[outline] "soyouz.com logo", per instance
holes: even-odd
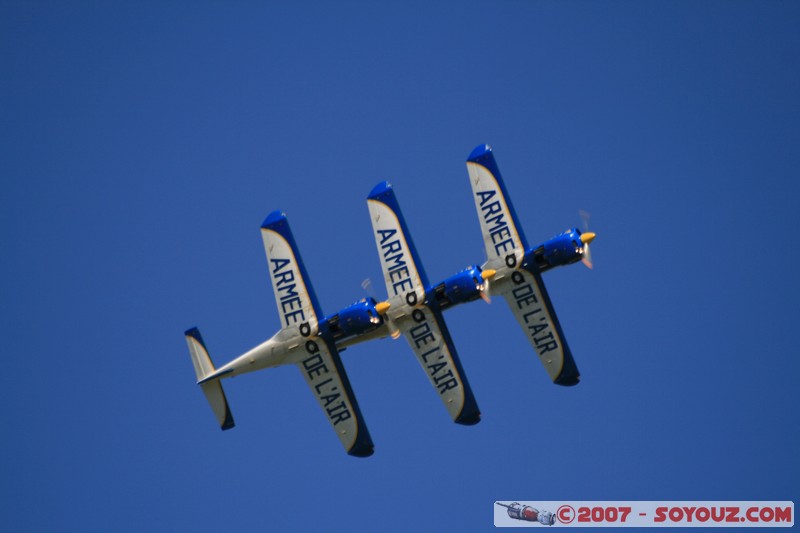
[[[521,501],[507,502],[496,501],[494,507],[494,526],[499,527],[553,526],[558,527],[792,527],[794,523],[794,504],[790,501],[624,501],[617,502],[605,501],[539,501],[535,502]]]

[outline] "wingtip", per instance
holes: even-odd
[[[467,160],[473,162],[478,160],[483,157],[492,152],[492,147],[486,144],[479,145],[472,151]]]
[[[580,374],[563,374],[554,380],[554,384],[562,386],[569,387],[579,384],[580,380]]]
[[[475,412],[467,415],[463,415],[458,417],[455,421],[456,423],[461,425],[470,426],[478,424],[481,420],[481,412]]]
[[[368,445],[356,447],[348,452],[348,456],[349,455],[356,457],[364,458],[372,456],[374,453],[374,446],[371,444]]]
[[[262,228],[266,228],[270,226],[280,222],[286,220],[286,214],[280,210],[275,210],[270,213],[265,219],[261,226]]]
[[[227,409],[226,412],[226,418],[220,427],[222,431],[226,431],[231,429],[235,427],[235,423],[229,409]]]
[[[369,199],[374,199],[388,191],[392,190],[392,185],[387,181],[382,181],[375,186],[371,191],[368,196]]]

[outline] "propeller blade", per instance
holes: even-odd
[[[491,269],[487,269],[480,272],[483,279],[483,283],[478,287],[481,297],[487,304],[491,304],[490,287],[490,282],[496,274],[496,270]]]
[[[584,265],[588,267],[589,269],[593,269],[593,266],[589,244],[588,242],[584,244],[582,261]]]
[[[583,226],[585,232],[589,230],[589,220],[591,216],[592,215],[588,212],[584,210],[579,210],[579,214],[583,222]]]
[[[362,281],[361,285],[363,290],[367,293],[367,295],[377,300],[374,295],[374,292],[370,278],[367,278]]]
[[[596,237],[596,233],[589,231],[589,225],[590,213],[583,210],[578,210],[583,223],[584,232],[581,235],[581,240],[583,244],[583,254],[582,261],[584,265],[593,270],[593,264],[589,245]]]
[[[401,336],[401,332],[386,313],[390,307],[390,303],[387,301],[376,303],[376,310],[382,317],[392,339],[397,339]],[[364,290],[373,300],[378,301],[375,297],[370,277],[366,279],[362,281],[361,285]]]
[[[489,292],[489,286],[490,282],[489,279],[484,279],[480,284],[476,285],[476,288],[479,292],[480,297],[488,304],[492,303],[491,302],[491,298]]]

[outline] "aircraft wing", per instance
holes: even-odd
[[[367,457],[373,454],[374,447],[334,342],[325,334],[308,339],[298,350],[301,352],[297,366],[348,454],[359,457]]]
[[[455,348],[442,316],[433,298],[425,298],[428,282],[398,203],[391,186],[387,181],[377,185],[367,198],[374,234],[391,306],[387,313],[390,319],[406,337],[418,360],[454,421],[466,425],[478,423],[480,412],[462,368]]]
[[[487,145],[478,145],[468,157],[467,166],[488,260],[485,266],[499,270],[492,286],[492,293],[502,293],[554,383],[562,385],[573,385],[578,383],[580,376],[539,273],[527,270],[521,263],[528,245],[494,157],[492,149]]]
[[[412,305],[424,301],[424,295],[428,282],[413,242],[407,229],[391,185],[387,182],[382,182],[375,187],[368,197],[368,205],[389,300],[396,308],[402,301]]]
[[[290,228],[285,214],[275,211],[266,218],[261,229],[273,287],[281,321],[283,339],[292,345],[286,360],[296,362],[307,383],[348,454],[361,457],[372,455],[373,445],[336,347],[331,337]]]
[[[560,385],[570,386],[579,383],[580,375],[540,275],[520,268],[512,273],[510,283],[504,285],[503,295],[520,325],[528,338],[553,382]]]
[[[411,318],[401,322],[400,328],[426,374],[432,386],[438,393],[453,421],[465,425],[472,425],[480,422],[480,411],[465,376],[451,337],[442,316],[441,311],[422,304],[413,310]]]
[[[515,265],[520,263],[528,245],[493,155],[492,149],[487,145],[481,145],[474,149],[467,161],[467,168],[482,232],[489,265],[493,267],[496,263],[505,261],[506,257],[513,253],[516,257]]]
[[[268,263],[271,281],[279,314],[281,318],[281,329],[306,324],[303,328],[306,336],[317,333],[319,320],[323,317],[313,287],[306,283],[308,278],[285,214],[277,210],[268,215],[261,227],[261,232]]]

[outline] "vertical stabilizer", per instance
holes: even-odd
[[[200,384],[201,388],[219,423],[222,430],[232,429],[235,425],[223,388],[218,378]],[[186,331],[185,334],[190,354],[195,370],[198,383],[214,372],[215,368],[211,360],[200,333],[196,327]]]

